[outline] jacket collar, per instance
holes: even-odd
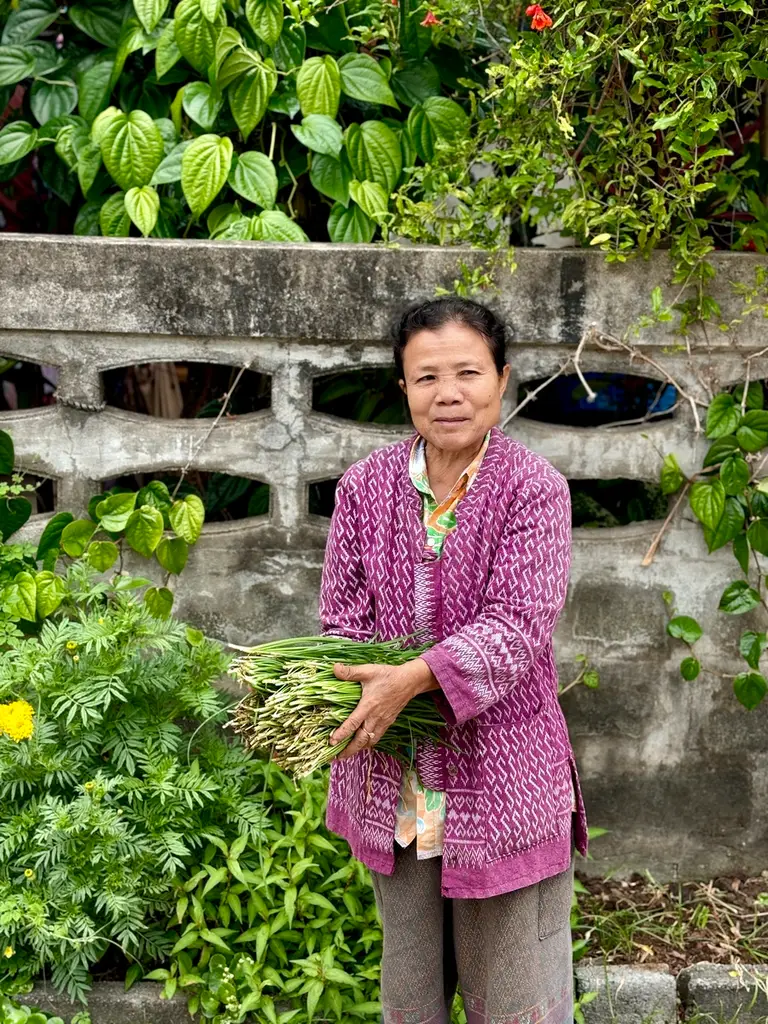
[[[472,486],[459,503],[455,510],[457,524],[466,517],[471,517],[476,510],[483,507],[487,496],[492,490],[497,477],[498,469],[502,455],[502,444],[505,436],[499,428],[495,426],[491,430],[491,435],[488,446]],[[422,497],[410,478],[409,469],[409,461],[410,449],[417,434],[415,430],[408,438],[401,443],[399,466],[399,477],[401,497],[406,504],[420,514],[422,507]]]

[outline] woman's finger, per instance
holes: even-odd
[[[333,670],[337,678],[347,681],[351,680],[363,683],[368,682],[374,673],[380,670],[381,666],[369,664],[359,665],[348,665],[341,663],[334,663]]]
[[[363,725],[355,734],[351,741],[338,756],[339,760],[352,757],[363,750],[373,747],[376,741],[375,735],[364,727]]]
[[[335,745],[354,735],[362,726],[364,721],[365,713],[358,705],[349,717],[336,728],[330,737],[330,744]]]

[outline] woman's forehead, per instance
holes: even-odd
[[[453,367],[479,361],[493,361],[488,343],[479,333],[461,324],[448,324],[438,330],[421,330],[413,334],[406,344],[402,357],[411,364],[421,366],[425,363]]]

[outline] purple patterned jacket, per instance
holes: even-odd
[[[570,499],[566,479],[547,461],[495,427],[474,485],[456,508],[457,526],[446,538],[441,560],[424,550],[421,497],[408,476],[408,458],[412,437],[377,450],[349,468],[339,482],[325,557],[320,598],[322,632],[364,640],[377,633],[385,640],[419,630],[437,643],[424,655],[442,689],[434,696],[446,721],[448,747],[423,746],[417,752],[417,769],[426,787],[447,791],[442,881],[443,895],[456,898],[483,898],[520,888],[567,869],[574,841],[582,855],[587,847],[586,818],[566,723],[558,702],[552,633],[565,600],[570,564]],[[347,839],[354,855],[374,871],[390,875],[394,869],[393,833],[402,769],[398,761],[374,749],[332,764],[326,826]],[[573,786],[579,810],[572,823]]]

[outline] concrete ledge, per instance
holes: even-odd
[[[577,965],[574,972],[576,998],[595,991],[598,996],[581,1008],[587,1024],[673,1024],[705,1015],[712,1024],[768,1024],[768,968],[751,965],[720,965],[701,963],[685,969],[676,978],[665,965],[633,966],[606,965],[597,961],[586,961]],[[160,1000],[161,984],[141,981],[126,992],[121,982],[98,982],[88,996],[88,1011],[94,1024],[192,1024],[200,1019],[188,1016],[185,996],[177,994],[172,1001]],[[67,1023],[82,1008],[54,990],[50,985],[38,984],[29,994],[12,997],[19,1002],[61,1017]]]
[[[647,968],[638,966],[616,966],[597,963],[586,963],[575,967],[575,984],[577,997],[590,992],[598,992],[597,998],[581,1007],[587,1024],[676,1024],[678,1018],[676,980],[667,967],[656,965]]]
[[[122,982],[97,982],[89,994],[87,1010],[94,1024],[190,1024],[199,1017],[193,1018],[189,1015],[185,996],[176,995],[173,1000],[160,1000],[161,984],[152,982],[138,982],[127,993]],[[67,1023],[73,1016],[84,1009],[80,1004],[72,1003],[65,995],[58,993],[51,985],[37,984],[30,993],[11,997],[19,1002],[44,1011],[50,1015],[58,1015]]]
[[[758,967],[751,965],[728,965],[700,963],[682,971],[678,978],[678,991],[685,1010],[686,1017],[691,1017],[696,1012],[708,1014],[721,1023],[754,1024],[759,1021],[768,1021],[768,967]]]

